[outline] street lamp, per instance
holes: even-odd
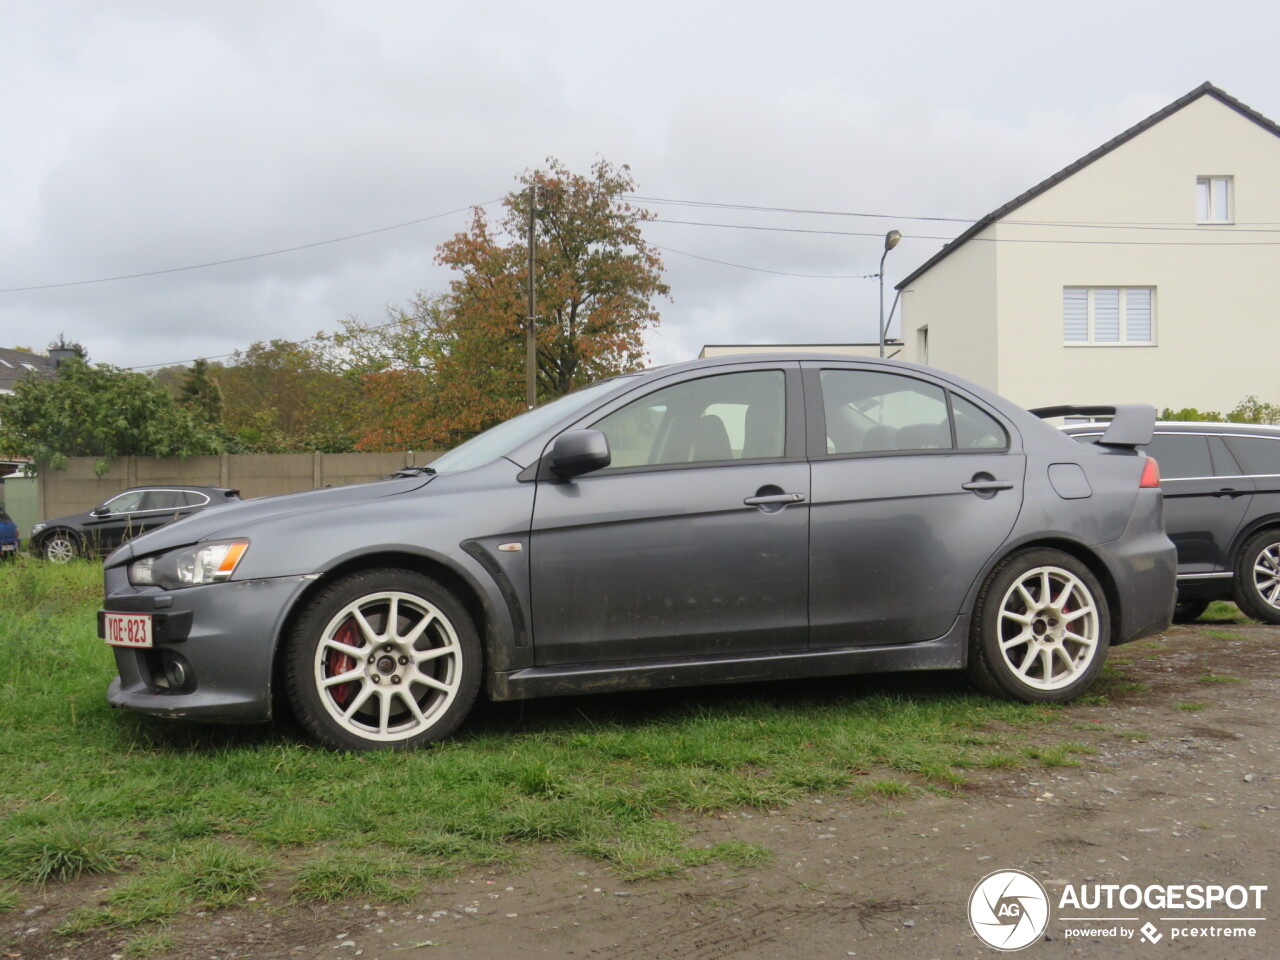
[[[879,281],[879,355],[882,359],[885,355],[885,342],[887,333],[884,309],[884,264],[887,253],[895,247],[902,238],[902,234],[897,230],[891,230],[884,236],[884,251],[881,258],[878,277]]]

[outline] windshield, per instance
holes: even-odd
[[[564,419],[615,388],[624,377],[616,377],[589,386],[508,420],[476,436],[431,462],[430,466],[438,473],[455,472],[475,468],[491,462],[511,452],[560,420]]]

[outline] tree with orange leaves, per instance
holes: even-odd
[[[552,157],[543,169],[527,171],[517,179],[522,186],[502,200],[502,216],[493,224],[482,208],[474,209],[470,228],[440,245],[436,260],[458,272],[446,296],[420,296],[388,324],[372,327],[351,320],[334,342],[363,362],[367,425],[359,445],[365,449],[443,449],[524,410],[529,217],[534,214],[537,366],[538,400],[555,398],[596,380],[638,368],[644,361],[643,334],[660,321],[654,299],[669,295],[658,253],[643,238],[640,225],[652,216],[624,199],[635,187],[629,168],[598,160],[587,175],[573,174]]]

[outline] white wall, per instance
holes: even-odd
[[[1280,245],[1280,235],[1255,231],[1280,224],[1280,138],[1211,97],[1205,95],[1021,207],[982,235],[998,241],[972,240],[914,282],[915,293],[904,293],[904,330],[909,337],[922,322],[930,325],[930,363],[964,374],[1026,406],[1065,402],[1147,402],[1159,406],[1228,410],[1250,393],[1270,402],[1280,402]],[[1155,346],[1066,346],[1062,334],[1063,286],[1155,286]],[[1196,226],[1196,176],[1233,175],[1235,224]],[[1092,224],[1079,227],[1025,225],[1010,221]],[[1102,226],[1107,223],[1145,224],[1156,229]],[[995,321],[975,315],[990,309]]]

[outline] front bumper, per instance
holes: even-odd
[[[259,722],[271,719],[273,667],[277,645],[288,614],[313,578],[297,577],[225,582],[171,591],[130,586],[123,565],[105,570],[106,594],[103,612],[148,613],[153,617],[154,646],[150,649],[113,648],[118,675],[109,685],[106,698],[112,706],[162,717],[228,722]],[[103,617],[99,614],[99,637],[104,636]]]

